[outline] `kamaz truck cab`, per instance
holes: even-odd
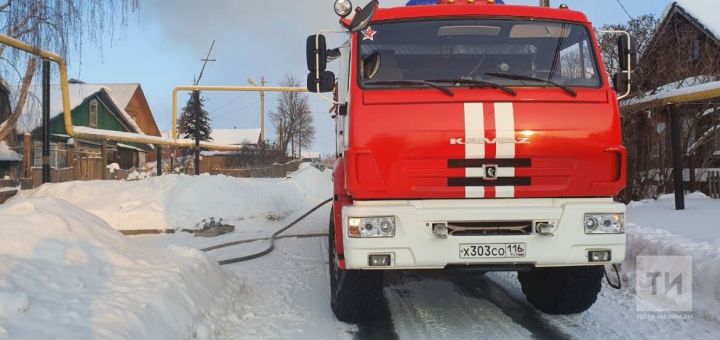
[[[585,15],[563,6],[556,8],[502,5],[492,0],[411,1],[407,7],[380,8],[377,0],[356,11],[352,20],[346,19],[354,10],[348,0],[336,0],[335,8],[348,40],[337,49],[328,49],[324,34],[312,35],[308,40],[308,89],[334,102],[338,158],[334,168],[334,203],[330,219],[329,255],[332,309],[340,321],[356,321],[368,316],[382,299],[384,271],[432,270],[515,271],[529,302],[543,312],[559,314],[578,313],[590,308],[599,293],[605,265],[623,262],[626,249],[625,206],[612,200],[626,185],[626,153],[622,143],[617,95],[604,68],[594,30]],[[330,60],[338,60],[337,76],[325,68]],[[619,56],[631,56],[628,43],[620,44]],[[623,58],[621,65],[628,75],[631,60]]]

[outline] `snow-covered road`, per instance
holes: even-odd
[[[491,273],[481,276],[438,271],[387,273],[384,293],[387,303],[383,309],[375,311],[376,321],[355,326],[337,321],[330,309],[327,246],[325,238],[290,238],[278,240],[276,251],[263,258],[219,268],[213,261],[251,254],[267,247],[263,240],[206,253],[209,258],[195,250],[225,242],[265,237],[331,195],[330,175],[306,166],[288,179],[235,179],[218,176],[165,176],[132,183],[78,182],[45,186],[19,195],[0,207],[0,332],[0,339],[36,338],[215,339],[452,339],[597,338],[620,339],[716,339],[720,331],[720,253],[716,217],[720,202],[700,195],[690,196],[686,215],[674,213],[663,200],[635,203],[629,207],[628,256],[623,266],[626,287],[618,291],[605,285],[594,307],[579,315],[553,316],[537,312],[526,300],[513,273]],[[641,255],[684,255],[693,257],[694,312],[686,319],[673,319],[679,315],[637,314],[635,304],[634,279],[635,257]],[[114,231],[148,227],[194,226],[207,217],[221,218],[236,227],[235,232],[215,238],[197,238],[185,233],[127,238]],[[329,210],[326,205],[287,233],[327,233]],[[704,240],[688,240],[664,231],[673,230],[704,235]],[[77,246],[92,243],[92,250]],[[94,274],[114,272],[112,277]]]
[[[629,289],[618,291],[605,285],[597,303],[586,313],[569,316],[551,316],[537,311],[527,302],[513,273],[491,273],[481,276],[462,273],[424,272],[386,273],[385,297],[388,303],[386,309],[377,311],[377,322],[359,325],[348,325],[336,320],[329,308],[329,284],[326,240],[321,238],[299,239],[279,239],[276,251],[264,258],[225,267],[238,282],[237,300],[221,324],[218,338],[233,339],[471,339],[481,337],[495,339],[520,339],[524,338],[573,339],[597,338],[618,339],[668,339],[675,338],[714,339],[720,332],[720,324],[698,318],[690,320],[645,320],[635,312],[635,297]],[[135,238],[136,242],[155,244],[174,243],[201,248],[210,244],[241,238],[235,235],[213,240],[198,240],[185,235]],[[314,233],[326,231],[328,208],[324,208],[296,227],[291,233]],[[263,248],[264,242],[259,242],[211,252],[210,256],[217,259],[248,254]],[[275,230],[283,223],[258,220],[243,221],[239,228],[257,235],[260,230]]]

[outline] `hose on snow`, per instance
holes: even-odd
[[[618,290],[622,288],[622,282],[620,278],[619,269],[617,264],[613,264],[612,267],[614,270],[616,274],[617,279],[617,283],[612,283],[608,275],[607,268],[606,266],[605,268],[605,277],[609,286],[613,288]]]
[[[234,241],[221,244],[202,249],[201,251],[206,252],[242,244],[263,240],[269,240],[269,246],[265,249],[259,252],[250,255],[218,261],[220,265],[226,265],[243,262],[262,257],[271,253],[275,247],[275,240],[285,238],[295,237],[299,238],[316,237],[322,237],[327,236],[327,233],[306,234],[279,236],[283,233],[294,226],[325,205],[333,201],[333,198],[330,198],[317,205],[284,227],[278,230],[269,237]]]

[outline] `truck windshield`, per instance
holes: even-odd
[[[595,51],[588,29],[580,24],[523,20],[452,19],[376,23],[359,34],[359,80],[362,86],[367,88],[388,87],[411,87],[412,81],[456,80],[455,86],[471,87],[465,80],[487,81],[502,86],[547,86],[580,87],[599,87],[601,83]]]

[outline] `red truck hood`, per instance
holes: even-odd
[[[426,90],[368,91],[362,95],[363,100],[352,103],[350,122],[350,148],[345,152],[346,188],[355,199],[432,199],[455,198],[520,198],[607,197],[615,195],[625,186],[625,151],[621,142],[620,122],[614,97],[603,90],[583,90],[574,98],[559,90],[528,89],[526,94],[515,97],[496,93],[485,95],[484,91],[460,90],[452,97]]]

